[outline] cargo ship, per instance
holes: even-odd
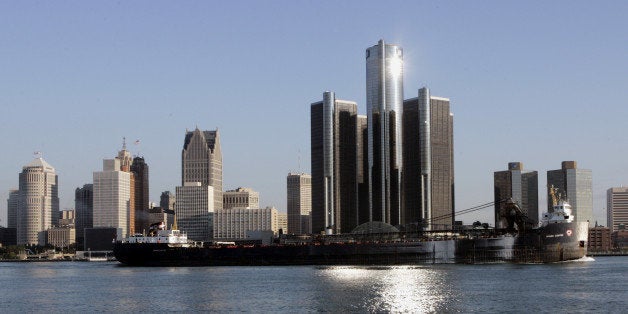
[[[434,231],[402,232],[390,225],[380,222],[371,222],[357,227],[351,234],[281,237],[278,242],[270,245],[238,245],[234,242],[217,242],[210,244],[189,241],[185,233],[178,230],[165,230],[162,224],[148,235],[135,235],[114,244],[114,255],[121,264],[131,266],[250,266],[273,265],[404,265],[442,263],[468,263],[472,264],[505,262],[518,263],[551,263],[579,259],[586,255],[588,232],[588,222],[576,222],[571,207],[565,200],[554,204],[553,211],[544,214],[540,227],[530,227],[518,206],[513,201],[500,216],[507,222],[508,227],[503,229],[477,229],[461,231]]]

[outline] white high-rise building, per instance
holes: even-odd
[[[17,214],[17,245],[45,245],[47,240],[46,235],[46,230],[51,229],[58,219],[59,206],[58,189],[58,177],[53,167],[41,158],[37,158],[33,161],[24,167],[19,176],[19,200]]]
[[[312,200],[312,177],[308,174],[302,174],[290,173],[287,177],[287,230],[283,229],[284,233],[301,234],[312,234],[311,222]]]
[[[204,185],[199,182],[187,182],[182,186],[176,187],[176,194],[175,213],[177,224],[179,229],[187,233],[188,238],[195,241],[211,241],[213,234],[214,197],[215,195],[213,186]]]
[[[121,171],[121,161],[119,158],[103,160],[103,171],[93,173],[93,227],[112,227],[117,229],[117,235],[118,239],[127,237],[130,231],[129,219],[131,214],[131,172]]]

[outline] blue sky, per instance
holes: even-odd
[[[17,187],[20,168],[32,160],[34,151],[42,151],[46,160],[58,170],[62,208],[74,207],[74,189],[92,181],[92,172],[101,170],[103,158],[112,158],[120,148],[124,136],[131,143],[140,138],[141,145],[128,145],[133,154],[143,155],[150,167],[151,201],[158,201],[159,194],[180,184],[180,155],[186,128],[220,129],[224,163],[224,189],[248,186],[260,191],[261,205],[273,205],[285,212],[286,176],[289,171],[310,171],[309,104],[321,100],[324,90],[335,91],[338,98],[357,101],[362,114],[366,114],[364,50],[382,38],[404,48],[405,98],[415,97],[419,88],[428,85],[433,95],[450,98],[455,119],[456,206],[460,210],[493,200],[492,172],[505,169],[508,161],[522,161],[526,169],[539,171],[539,190],[544,191],[546,170],[558,169],[562,160],[577,160],[579,167],[593,170],[594,216],[605,225],[605,190],[628,182],[628,18],[627,1],[341,1],[185,1],[177,2],[143,1],[121,2],[5,1],[0,4],[0,199],[7,200],[8,190]],[[492,209],[459,218],[465,221],[493,221]],[[0,225],[6,225],[6,200],[0,204]],[[544,193],[540,193],[540,204],[545,204]]]

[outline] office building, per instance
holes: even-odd
[[[563,161],[561,169],[547,171],[547,187],[548,210],[550,213],[553,209],[552,198],[550,195],[550,188],[554,188],[558,193],[560,197],[565,199],[569,202],[573,209],[573,213],[576,221],[588,221],[590,227],[593,223],[592,212],[592,174],[591,170],[577,168],[577,163],[574,161]]]
[[[58,227],[69,227],[74,228],[75,226],[76,215],[76,211],[73,209],[66,209],[59,211],[59,214]]]
[[[453,115],[450,111],[450,99],[430,95],[429,89],[424,87],[418,90],[418,97],[405,100],[403,104],[403,196],[403,204],[401,214],[401,223],[411,230],[417,229],[447,230],[453,227],[455,207],[454,192],[453,125]]]
[[[9,190],[9,197],[7,200],[7,228],[17,228],[17,220],[19,201],[19,190]]]
[[[357,170],[358,198],[358,225],[369,222],[370,221],[369,196],[368,171],[368,119],[366,115],[358,115],[357,122],[357,138],[356,142],[357,148]]]
[[[84,184],[82,188],[76,188],[75,193],[75,230],[77,247],[82,248],[84,244],[84,229],[89,228],[93,228],[93,184]]]
[[[628,187],[615,187],[607,190],[607,225],[611,230],[611,232],[618,231],[620,225],[628,226]]]
[[[324,92],[322,101],[311,104],[311,161],[312,179],[311,183],[312,195],[312,233],[319,233],[323,231],[334,233],[350,232],[358,223],[358,126],[357,103],[336,99],[334,92]]]
[[[371,47],[366,50],[366,98],[368,126],[368,171],[369,193],[369,221],[382,221],[396,226],[400,222],[401,206],[402,133],[403,75],[403,55],[402,50],[399,46],[386,44],[381,39],[377,45]]]
[[[287,213],[279,212],[277,214],[277,226],[276,228],[278,233],[285,234],[287,234],[291,233],[288,226],[288,217]]]
[[[611,238],[611,234],[612,230],[610,228],[601,226],[596,226],[592,228],[589,228],[588,237],[587,250],[593,252],[606,252],[610,251],[612,247]]]
[[[134,200],[135,223],[134,228],[136,232],[140,233],[148,230],[149,226],[148,210],[149,208],[149,167],[144,158],[142,157],[134,157],[130,169],[131,173],[133,173],[134,181],[133,191],[132,192]]]
[[[160,198],[160,207],[165,210],[174,210],[174,208],[176,200],[175,194],[169,191],[165,191],[161,193]]]
[[[133,233],[132,221],[131,216],[134,214],[131,210],[131,184],[132,174],[127,171],[122,171],[121,158],[103,159],[103,170],[98,172],[93,172],[93,228],[115,228],[118,240],[127,237],[129,233]],[[83,226],[84,230],[87,227]]]
[[[174,221],[174,217],[175,211],[174,213],[176,199],[175,195],[169,191],[163,191],[160,196],[160,206],[166,217],[165,223],[169,228],[173,225]]]
[[[147,210],[148,216],[148,223],[150,228],[150,225],[162,222],[165,224],[168,229],[170,229],[173,223],[173,220],[168,217],[169,215],[163,208],[158,206],[153,206],[155,207],[152,207]],[[145,231],[148,232],[149,228]]]
[[[133,160],[131,153],[127,149],[126,144],[126,140],[127,139],[123,138],[123,142],[122,149],[118,153],[117,158],[120,162],[118,171],[119,170],[130,174],[129,189],[129,197],[130,199],[128,209],[128,219],[127,217],[128,234],[136,234],[136,192],[136,174],[131,171]]]
[[[186,131],[186,135],[182,152],[182,183],[184,186],[186,182],[200,182],[202,186],[212,186],[214,195],[213,198],[214,203],[213,209],[222,209],[222,170],[222,155],[221,151],[220,138],[218,130],[212,131],[201,131],[197,128],[193,131]]]
[[[0,227],[0,246],[3,247],[15,245],[17,245],[17,235],[16,228],[10,228]]]
[[[58,188],[58,177],[56,174],[55,169],[42,158],[37,158],[33,161],[24,167],[19,176],[19,201],[17,215],[17,245],[46,245],[46,230],[50,229],[53,225],[57,223],[59,207]]]
[[[312,199],[312,178],[309,174],[299,173],[290,173],[287,177],[287,224],[286,228],[282,228],[285,234],[288,229],[291,234],[312,234],[311,225]]]
[[[223,209],[240,208],[259,208],[259,192],[252,190],[254,189],[244,187],[240,187],[236,189],[223,192]]]
[[[507,228],[508,226],[506,219],[500,219],[500,213],[505,211],[506,200],[511,199],[520,207],[523,213],[527,215],[530,223],[537,227],[539,221],[538,210],[538,175],[537,171],[524,171],[522,162],[512,162],[508,164],[508,170],[494,172],[494,190],[495,212],[495,228]]]
[[[211,241],[213,232],[213,219],[215,210],[214,207],[214,199],[215,194],[212,186],[204,185],[199,182],[187,182],[182,186],[176,187],[176,201],[175,205],[176,219],[179,229],[187,233],[189,239],[196,241]]]
[[[55,227],[47,230],[47,244],[56,247],[63,249],[67,249],[71,245],[75,243],[76,236],[74,227],[67,226],[65,227]]]
[[[279,234],[278,211],[273,207],[268,207],[264,208],[253,208],[255,209],[240,208],[224,209],[216,210],[214,214],[214,238],[217,240],[241,240],[247,238],[247,232],[254,231],[272,231],[275,236]]]

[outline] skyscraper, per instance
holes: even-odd
[[[134,194],[135,225],[134,229],[138,232],[143,232],[148,230],[150,226],[148,217],[149,201],[149,167],[144,158],[139,156],[133,158],[130,170],[133,174],[134,178],[133,194]]]
[[[7,200],[7,228],[17,228],[17,219],[19,204],[19,190],[9,190],[9,197]]]
[[[202,186],[212,186],[214,195],[213,200],[214,202],[213,209],[222,209],[222,157],[219,133],[218,130],[212,131],[200,131],[197,127],[194,131],[186,132],[182,154],[182,186],[187,182],[200,182]]]
[[[136,184],[136,174],[131,171],[133,160],[131,153],[127,150],[126,143],[126,138],[123,138],[123,142],[122,149],[118,153],[117,159],[119,160],[120,164],[117,170],[125,172],[130,173],[129,190],[129,194],[130,200],[128,210],[128,216],[127,220],[128,232],[130,234],[136,233]],[[138,232],[142,230],[137,230]]]
[[[33,161],[24,167],[19,176],[19,201],[17,215],[17,241],[18,245],[45,245],[47,240],[45,231],[51,228],[58,219],[59,209],[58,186],[58,177],[53,167],[41,158],[37,158]]]
[[[358,225],[369,222],[370,221],[369,198],[368,169],[368,119],[366,115],[358,115],[357,139],[356,143],[357,145],[357,173],[358,195]]]
[[[75,208],[76,218],[75,216],[76,242],[78,248],[83,248],[84,242],[84,229],[89,228],[93,228],[93,184],[84,184],[82,188],[76,188],[75,193]]]
[[[176,218],[179,229],[187,233],[189,239],[196,241],[208,241],[212,240],[213,234],[214,202],[213,198],[215,194],[212,186],[203,185],[199,182],[187,182],[182,186],[176,187],[176,201],[175,206]]]
[[[610,228],[611,232],[618,231],[619,229],[619,225],[622,224],[625,226],[628,226],[628,187],[615,187],[607,190],[607,226]]]
[[[324,230],[335,233],[350,232],[358,223],[358,126],[357,103],[336,99],[334,92],[324,92],[322,101],[311,104],[311,158],[312,180],[312,232],[318,233]]]
[[[507,221],[500,219],[499,212],[505,208],[506,203],[501,200],[511,199],[517,203],[530,220],[533,225],[538,225],[539,218],[538,215],[538,175],[537,171],[524,171],[522,162],[510,162],[508,165],[508,170],[494,172],[494,189],[495,211],[495,228],[508,228]]]
[[[93,227],[97,228],[104,227],[117,228],[117,239],[125,238],[128,234],[133,232],[131,225],[130,215],[132,214],[131,207],[131,181],[132,173],[125,171],[121,171],[121,160],[118,158],[103,160],[103,171],[93,173]]]
[[[165,191],[161,193],[160,198],[160,207],[164,210],[174,210],[174,205],[176,201],[176,199],[175,194],[169,191]]]
[[[453,225],[455,208],[454,195],[453,123],[453,116],[450,110],[450,101],[446,98],[431,96],[429,89],[424,87],[418,90],[418,96],[404,101],[403,108],[403,178],[404,194],[401,216],[401,224],[406,225],[410,228],[419,227],[438,230],[451,229]]]
[[[371,47],[366,50],[366,99],[368,123],[368,161],[369,203],[369,221],[381,221],[395,225],[400,222],[402,153],[401,142],[401,121],[403,97],[403,55],[402,50],[399,46],[386,44],[381,39],[377,45]]]
[[[174,193],[172,193],[169,191],[163,191],[160,196],[160,206],[165,214],[166,219],[165,223],[169,228],[173,225],[174,221],[174,214],[176,198]]]
[[[573,213],[576,221],[588,221],[590,228],[593,224],[592,211],[592,174],[591,170],[583,169],[578,169],[576,161],[563,161],[561,169],[547,171],[547,179],[548,187],[547,192],[548,198],[548,210],[550,213],[553,209],[552,199],[550,195],[550,188],[554,187],[562,197],[567,199],[573,209]]]
[[[302,173],[290,173],[287,177],[287,229],[289,233],[296,234],[308,234],[312,233],[311,223],[312,201],[312,178],[310,175]]]

